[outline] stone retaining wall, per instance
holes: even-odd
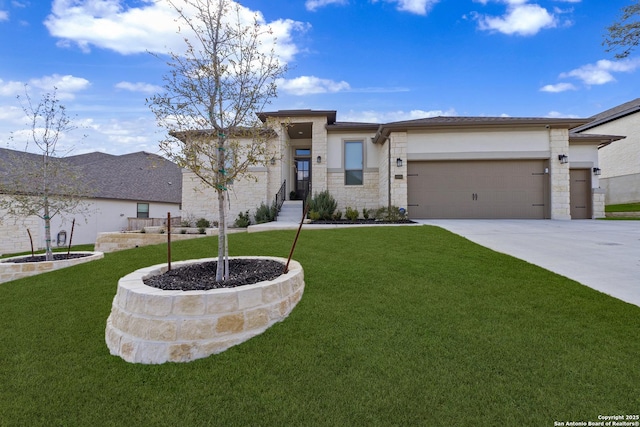
[[[21,263],[8,262],[8,260],[19,258],[23,258],[29,255],[24,255],[7,258],[0,260],[0,283],[2,283],[17,279],[64,268],[100,259],[104,256],[102,252],[71,252],[72,254],[85,253],[90,255],[84,257],[65,260]]]
[[[156,265],[138,270],[120,279],[105,332],[106,343],[111,353],[133,363],[154,364],[169,362],[186,362],[221,352],[263,332],[275,323],[285,319],[302,297],[304,286],[304,277],[301,265],[295,261],[291,261],[288,273],[273,280],[245,286],[201,291],[166,291],[144,285],[143,278],[166,272],[166,264]],[[216,261],[215,257],[171,263],[173,268],[189,264]],[[286,259],[267,257],[242,257],[251,258],[271,259],[286,263]]]
[[[95,250],[106,253],[139,247],[167,243],[167,234],[143,233],[134,233],[108,232],[106,233],[99,233],[95,245]],[[203,237],[207,236],[200,234],[175,234],[171,233],[171,241],[177,241]],[[211,231],[208,235],[212,235]]]

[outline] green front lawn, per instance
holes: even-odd
[[[131,426],[417,426],[553,426],[555,421],[597,421],[598,415],[637,414],[639,407],[640,308],[620,301],[522,261],[490,251],[443,230],[425,226],[302,231],[295,257],[305,268],[306,293],[288,319],[247,342],[218,355],[185,364],[133,365],[109,354],[103,336],[118,278],[136,269],[165,261],[166,246],[151,246],[106,255],[102,260],[0,285],[0,425]],[[295,231],[231,235],[231,254],[287,256]],[[173,243],[174,260],[213,256],[215,237]]]
[[[629,203],[631,204],[627,204],[607,205],[605,207],[605,212],[640,212],[640,203]]]

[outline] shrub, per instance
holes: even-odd
[[[244,213],[240,212],[235,222],[235,227],[240,228],[244,228],[248,227],[251,223],[249,215],[249,210]]]
[[[406,219],[406,211],[402,209],[395,206],[388,207],[390,208],[385,207],[379,208],[375,213],[375,219],[379,221],[400,221]]]
[[[370,211],[369,209],[363,208],[362,211],[362,215],[364,219],[369,219]]]
[[[315,221],[320,219],[320,215],[318,212],[311,210],[310,209],[308,216],[309,214],[309,219]]]
[[[335,220],[340,220],[342,217],[342,211],[338,210],[334,213],[333,218]]]
[[[357,220],[359,216],[359,213],[357,209],[352,209],[351,207],[347,207],[346,210],[345,216],[348,220],[353,221]]]
[[[271,207],[267,206],[263,201],[257,209],[255,215],[255,220],[257,224],[265,223],[269,222],[274,221],[277,213],[277,207],[274,201]]]
[[[196,221],[196,227],[201,228],[207,228],[211,227],[211,222],[204,218],[201,218]]]
[[[335,211],[337,207],[337,203],[334,198],[330,194],[328,190],[326,190],[319,193],[315,193],[313,197],[309,199],[309,211],[315,211],[319,215],[318,219],[323,220],[331,220]]]

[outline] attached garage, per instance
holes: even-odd
[[[408,210],[410,218],[433,219],[544,219],[550,217],[548,160],[534,159],[521,160],[467,160],[445,161],[409,161],[407,172]]]

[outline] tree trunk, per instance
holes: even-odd
[[[48,199],[46,195],[44,197],[44,211],[45,233],[45,259],[48,261],[53,261],[53,255],[51,245],[51,229],[50,220]]]
[[[226,242],[226,221],[224,209],[225,202],[224,191],[221,189],[217,189],[218,197],[219,224],[218,225],[218,257],[216,275],[216,281],[220,282],[224,280],[226,276],[224,258],[225,253],[224,250]]]

